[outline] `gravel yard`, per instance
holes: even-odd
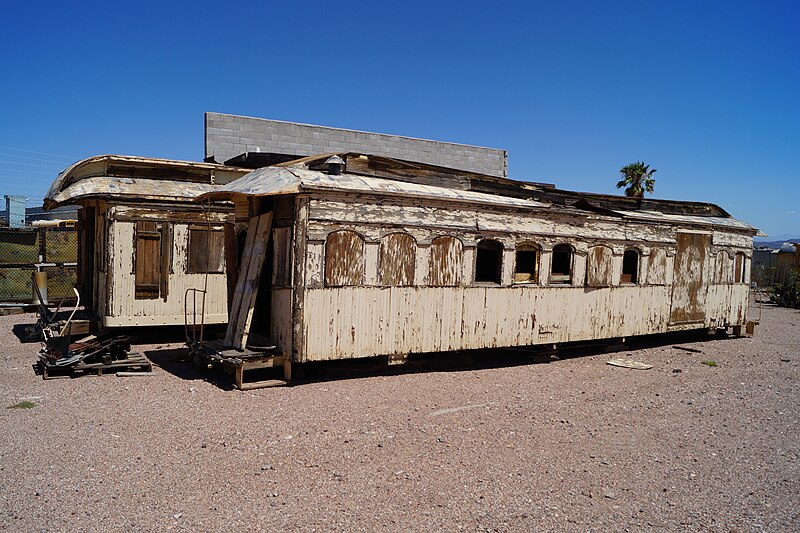
[[[150,377],[91,376],[44,381],[31,370],[38,344],[21,344],[12,333],[12,325],[32,320],[30,315],[0,317],[0,416],[3,422],[0,455],[0,529],[12,531],[80,530],[173,531],[299,530],[470,531],[594,530],[785,531],[800,529],[800,439],[799,424],[800,312],[767,306],[755,337],[682,343],[703,353],[687,352],[669,341],[622,353],[599,353],[527,365],[498,353],[498,365],[428,366],[429,371],[350,372],[285,388],[238,391],[209,382],[183,358],[182,344],[137,345],[158,365]],[[653,364],[651,371],[611,367],[605,361],[620,356]],[[23,401],[35,403],[32,408],[5,408]]]

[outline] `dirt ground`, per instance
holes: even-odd
[[[45,381],[32,370],[37,344],[21,344],[11,332],[13,325],[31,320],[31,315],[0,317],[0,529],[12,531],[79,530],[173,531],[293,530],[316,531],[545,531],[787,531],[800,529],[799,407],[800,312],[768,306],[754,338],[698,339],[680,344],[703,353],[680,350],[673,339],[652,340],[633,351],[608,354],[589,349],[573,351],[559,359],[501,351],[422,361],[404,368],[378,373],[347,366],[317,370],[301,385],[241,392],[184,362],[181,344],[138,345],[157,365],[151,377],[90,376]],[[605,361],[621,356],[653,364],[651,371],[610,367]],[[23,401],[34,402],[33,408],[5,408]]]

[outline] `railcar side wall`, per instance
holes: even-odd
[[[330,194],[309,197],[303,310],[294,320],[302,320],[303,341],[298,362],[391,354],[552,343],[640,335],[670,331],[677,236],[684,231],[707,234],[709,260],[704,262],[700,294],[706,318],[692,327],[721,327],[744,324],[748,299],[749,259],[744,262],[739,279],[716,275],[717,255],[723,252],[734,264],[737,252],[750,258],[753,238],[730,231],[679,227],[668,223],[650,223],[575,213],[512,211],[491,207],[461,206],[411,199],[391,200]],[[326,246],[338,246],[344,238],[339,232],[347,232],[348,247],[358,251],[359,275],[326,280]],[[475,276],[486,256],[486,241],[497,247],[497,282],[485,283]],[[381,275],[387,258],[406,257],[413,261],[413,278]],[[519,250],[534,250],[537,263],[526,282],[519,282]],[[388,244],[413,242],[413,252],[393,253]],[[564,262],[564,244],[569,254],[569,273],[555,275],[556,265]],[[624,255],[632,250],[637,259],[633,277]],[[457,245],[444,255],[441,250],[442,237]],[[437,268],[459,270],[444,276],[434,275]],[[404,279],[400,285],[385,285],[385,279]],[[398,232],[411,238],[396,239]],[[595,261],[608,261],[598,268]]]

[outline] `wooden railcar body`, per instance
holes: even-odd
[[[218,184],[232,181],[249,171],[213,164],[113,155],[103,155],[82,160],[65,169],[54,182],[45,199],[46,209],[69,204],[79,204],[78,269],[78,286],[83,304],[96,315],[104,327],[175,325],[184,325],[188,289],[191,308],[196,301],[198,318],[206,324],[225,323],[228,317],[228,273],[235,270],[235,255],[225,254],[225,237],[233,238],[233,205],[223,203],[197,204],[194,200],[197,195],[212,191]],[[210,258],[212,266],[210,273],[206,258]]]
[[[272,338],[289,374],[292,363],[400,354],[533,345],[625,337],[691,329],[739,328],[746,323],[753,236],[757,230],[710,204],[640,200],[576,193],[523,183],[356,154],[340,154],[347,165],[341,174],[327,170],[320,157],[259,169],[200,198],[231,199],[254,219],[268,213],[272,221],[262,281],[252,305],[267,312],[244,309],[242,314],[255,320],[229,323],[229,330],[244,327]]]

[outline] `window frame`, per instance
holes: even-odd
[[[363,286],[365,281],[366,269],[365,263],[366,261],[366,241],[364,235],[354,230],[345,228],[336,230],[326,234],[323,252],[323,283],[325,287],[344,287]],[[338,234],[351,234],[359,239],[360,244],[359,261],[360,270],[358,280],[350,280],[353,282],[341,283],[332,283],[329,279],[329,275],[335,272],[329,271],[330,265],[329,247],[331,238]]]
[[[746,267],[747,261],[747,257],[744,252],[737,252],[734,254],[733,265],[733,283],[746,283],[745,278]]]
[[[224,253],[225,237],[224,226],[219,225],[215,225],[210,228],[200,225],[188,225],[187,230],[186,274],[220,274],[225,273],[225,257]],[[206,242],[206,253],[212,248],[209,246],[211,234],[215,234],[215,238],[219,238],[219,252],[219,265],[217,270],[210,269],[211,265],[209,260],[209,266],[192,265],[198,260],[193,261],[192,254],[194,248],[193,243],[193,232],[202,232],[207,235]]]
[[[622,266],[620,274],[620,285],[641,285],[642,251],[635,247],[628,247],[623,251],[622,260]],[[625,259],[627,255],[633,253],[636,258],[636,271],[633,275],[634,277],[632,281],[625,281]]]
[[[550,269],[548,281],[548,285],[563,286],[569,286],[573,285],[575,264],[575,248],[571,244],[565,243],[560,243],[553,246],[551,251],[550,264]],[[559,279],[554,282],[554,260],[556,255],[557,249],[567,249],[569,252],[569,265],[567,274],[557,274],[560,276],[565,276],[565,279]]]
[[[538,285],[540,281],[541,262],[542,250],[538,244],[529,241],[525,241],[517,244],[514,251],[514,267],[512,277],[512,283],[516,285]],[[533,252],[535,255],[533,272],[530,278],[523,280],[517,280],[518,271],[519,257],[519,252],[528,253]],[[528,271],[524,274],[531,274]]]
[[[484,284],[493,286],[498,285],[502,285],[503,277],[504,252],[505,248],[502,242],[491,238],[483,238],[476,243],[475,250],[475,258],[473,266],[473,280],[476,285]],[[493,279],[478,279],[478,270],[480,255],[481,251],[497,254],[497,261],[494,270],[495,276],[492,276]]]
[[[433,287],[455,287],[464,285],[463,273],[464,267],[464,244],[461,239],[452,235],[447,234],[434,237],[431,241],[428,250],[427,285]],[[458,269],[453,270],[454,278],[450,283],[434,283],[433,255],[431,251],[434,246],[439,247],[438,241],[442,242],[445,238],[458,250]],[[441,270],[436,270],[437,273],[436,278],[442,280],[444,277]]]
[[[417,241],[412,235],[404,231],[393,231],[382,236],[379,244],[377,272],[378,283],[382,286],[400,287],[415,286],[417,261]],[[385,245],[391,237],[397,235],[401,236],[405,239],[410,239],[411,249],[410,265],[402,265],[402,271],[411,273],[407,280],[387,280],[388,275],[386,270],[385,257],[386,252]]]

